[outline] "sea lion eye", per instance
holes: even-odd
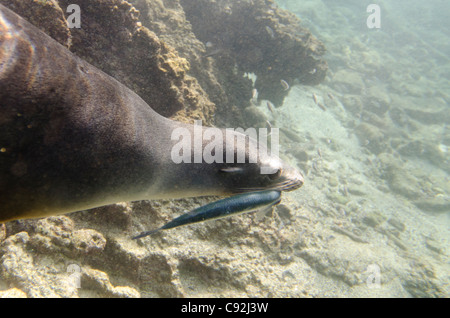
[[[268,175],[271,180],[275,180],[278,179],[281,175],[282,171],[281,167],[280,169],[278,169],[275,173],[271,174]]]

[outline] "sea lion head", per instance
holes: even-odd
[[[303,185],[304,181],[302,174],[297,170],[281,159],[278,155],[267,148],[264,143],[259,143],[253,138],[245,135],[245,148],[240,144],[235,145],[235,157],[238,157],[240,152],[244,152],[245,162],[241,163],[237,159],[235,163],[228,164],[224,164],[224,167],[220,167],[218,173],[226,190],[235,193],[269,190],[270,189],[282,191],[291,191],[297,189]]]
[[[300,172],[283,161],[276,153],[269,151],[266,145],[247,135],[236,131],[214,128],[216,134],[211,139],[207,138],[202,139],[201,160],[195,160],[195,143],[190,147],[193,151],[188,156],[189,165],[183,164],[167,169],[166,178],[171,175],[164,188],[168,192],[170,188],[185,195],[189,192],[191,196],[208,195],[230,195],[238,193],[259,191],[272,189],[282,191],[292,191],[302,186],[304,182],[303,177]],[[205,131],[210,128],[204,128],[203,134],[212,137]]]

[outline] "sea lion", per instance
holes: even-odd
[[[249,163],[253,152],[249,151],[258,145],[250,138],[246,138],[246,145],[232,144],[234,153],[245,152],[246,163],[176,163],[172,160],[171,151],[177,141],[171,138],[173,130],[182,127],[194,133],[195,126],[170,120],[158,114],[136,94],[114,79],[75,55],[44,33],[4,6],[0,4],[0,222],[26,218],[41,217],[88,209],[121,201],[215,195],[228,195],[232,193],[267,189],[290,190],[300,187],[303,183],[302,175],[284,163],[276,156],[267,154],[258,157],[256,163]],[[270,166],[274,172],[270,174],[260,174],[261,166]],[[223,150],[230,146],[228,138],[224,141]]]

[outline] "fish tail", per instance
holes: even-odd
[[[148,236],[158,232],[163,228],[156,228],[158,229],[143,232],[140,234],[132,238],[134,240]]]

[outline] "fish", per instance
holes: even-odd
[[[281,79],[280,82],[284,89],[284,91],[285,91],[289,90],[290,86],[289,85],[285,80]]]
[[[271,124],[269,120],[266,120],[266,126],[269,130],[269,132],[267,136],[271,136],[272,135],[272,131],[273,129]]]
[[[274,106],[275,108],[274,104],[269,101],[267,101],[267,106],[269,110],[272,114],[273,120],[276,120],[278,117],[277,111],[276,113]]]
[[[252,91],[252,95],[250,101],[252,104],[256,104],[258,100],[258,94],[259,94],[257,89],[255,88],[253,88]]]
[[[253,90],[252,88],[252,99],[257,99],[258,97],[258,91],[255,87]]]
[[[267,32],[270,36],[273,40],[275,38],[275,34],[272,28],[268,26],[265,27],[265,28]]]
[[[264,209],[271,208],[281,202],[281,192],[276,190],[266,190],[240,194],[216,201],[205,205],[195,209],[176,218],[162,226],[156,229],[143,232],[131,239],[137,239],[152,235],[161,231],[185,225],[192,224],[215,219],[227,217],[233,215],[254,211],[264,208]]]
[[[327,94],[330,99],[333,100],[334,100],[334,96],[330,93],[328,92]]]
[[[219,48],[212,50],[209,52],[204,54],[203,56],[204,58],[211,57],[215,55],[221,54],[223,51],[223,49]]]
[[[272,103],[269,101],[267,101],[267,106],[269,110],[272,114],[274,114],[274,110],[273,107],[274,107]]]
[[[313,101],[314,99],[315,104],[318,104],[318,101],[317,96],[314,92],[312,95]]]
[[[320,102],[316,104],[320,107],[318,108],[320,108],[324,111],[326,111],[326,107],[321,103]]]

